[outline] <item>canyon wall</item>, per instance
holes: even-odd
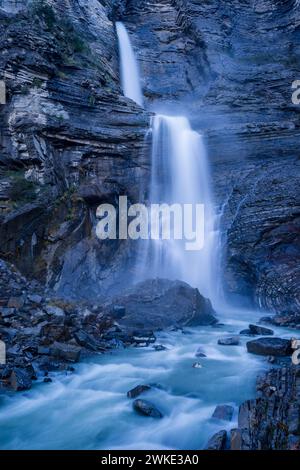
[[[17,14],[11,6],[12,2],[2,2],[0,25],[1,49],[0,70],[7,87],[7,104],[1,107],[0,188],[1,209],[0,232],[0,255],[18,266],[25,275],[37,278],[63,295],[93,298],[117,287],[128,266],[130,252],[126,242],[99,241],[95,234],[95,214],[97,205],[102,202],[117,203],[119,194],[127,194],[130,201],[137,201],[140,185],[149,171],[149,161],[144,137],[149,127],[150,116],[134,103],[122,96],[119,83],[118,54],[113,23],[107,18],[112,8],[95,0],[90,2],[57,0],[50,2],[18,2]]]
[[[132,202],[140,198],[139,188],[146,188],[141,197],[145,197],[149,175],[149,143],[145,138],[150,123],[150,114],[122,96],[119,83],[117,42],[113,22],[121,19],[129,30],[141,69],[143,89],[149,110],[187,114],[195,129],[204,134],[211,163],[215,201],[220,212],[224,252],[222,261],[225,291],[229,294],[247,299],[250,303],[276,311],[293,311],[299,307],[299,247],[298,172],[299,108],[291,103],[291,82],[300,78],[300,9],[297,1],[216,0],[104,1],[59,0],[27,2],[28,1],[0,1],[1,48],[0,73],[7,83],[8,103],[0,108],[1,132],[0,157],[0,256],[15,263],[27,276],[36,277],[65,296],[99,296],[118,289],[129,276],[132,251],[126,242],[101,242],[94,236],[95,208],[99,202],[116,202],[118,194],[127,194]]]

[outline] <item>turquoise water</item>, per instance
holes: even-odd
[[[202,327],[160,334],[157,342],[167,347],[167,351],[156,351],[151,348],[121,350],[111,354],[95,356],[86,362],[76,366],[76,373],[72,375],[57,375],[51,384],[37,383],[31,391],[14,395],[2,395],[0,403],[0,449],[202,449],[209,438],[217,430],[235,428],[238,406],[244,400],[255,396],[255,381],[257,374],[268,366],[265,358],[256,357],[246,352],[245,343],[249,338],[241,337],[241,346],[219,346],[216,341],[224,334],[237,333],[250,322],[225,318],[226,325],[219,327]],[[140,383],[158,384],[160,388],[155,388],[141,396],[151,401],[163,412],[164,418],[160,420],[137,415],[132,408],[132,400],[127,398],[126,392]],[[231,423],[210,418],[217,404],[232,404],[236,410]],[[199,346],[208,358],[196,358],[195,353]],[[194,362],[199,362],[203,368],[192,368]],[[274,329],[291,336],[287,330]],[[252,312],[250,318],[254,321]]]

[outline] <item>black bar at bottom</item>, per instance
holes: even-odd
[[[54,464],[69,464],[73,462],[78,466],[82,465],[85,470],[89,464],[93,464],[104,469],[109,466],[118,466],[135,469],[142,465],[154,466],[159,465],[175,466],[174,465],[194,467],[211,463],[221,464],[222,466],[227,463],[239,463],[244,461],[246,465],[255,464],[265,460],[268,464],[272,463],[288,465],[290,463],[299,462],[299,454],[295,451],[190,451],[116,451],[0,451],[0,458],[2,469],[6,463],[10,465],[15,462],[19,462],[23,465],[30,462],[49,465]]]

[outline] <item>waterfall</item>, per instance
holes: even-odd
[[[213,300],[216,294],[216,278],[217,254],[215,250],[217,234],[215,227],[215,220],[210,184],[210,176],[203,136],[192,130],[188,118],[162,115],[157,115],[153,117],[152,128],[152,168],[150,194],[150,203],[185,204],[204,204],[204,244],[202,249],[197,251],[186,251],[184,240],[149,240],[146,252],[145,267],[148,277],[165,277],[171,279],[179,279],[187,282],[194,287],[198,287],[201,293]]]
[[[137,62],[134,53],[127,30],[122,22],[116,22],[116,30],[118,39],[120,60],[120,67],[122,86],[123,91],[125,96],[131,99],[141,106],[143,106],[143,97],[141,88],[140,83],[140,76]]]
[[[190,204],[194,207],[198,204],[204,204],[204,247],[197,251],[187,251],[185,247],[185,240],[148,240],[146,246],[142,243],[139,255],[136,280],[147,277],[156,277],[182,280],[194,287],[198,287],[201,293],[212,300],[217,297],[217,291],[220,286],[217,265],[219,257],[216,251],[218,237],[215,228],[216,219],[214,212],[210,184],[210,177],[205,147],[202,136],[191,129],[190,123],[186,117],[156,114],[152,120],[152,166],[149,202],[153,204],[180,204],[183,208],[183,204]],[[125,95],[142,105],[143,101],[138,67],[126,28],[121,22],[116,22],[116,28],[120,53],[122,86]]]

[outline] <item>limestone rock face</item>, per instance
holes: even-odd
[[[108,17],[113,2],[92,2],[55,0],[48,2],[38,1],[32,2],[0,2],[0,75],[5,79],[7,91],[7,104],[1,107],[0,198],[0,256],[15,263],[25,275],[37,278],[67,297],[95,297],[112,286],[116,287],[129,258],[127,243],[101,242],[95,236],[96,208],[99,203],[116,203],[119,195],[125,194],[134,203],[140,198],[140,187],[144,179],[148,180],[149,160],[144,137],[149,127],[150,115],[130,100],[123,97],[120,89],[116,38],[113,23]],[[12,9],[10,5],[18,3],[20,8]]]

